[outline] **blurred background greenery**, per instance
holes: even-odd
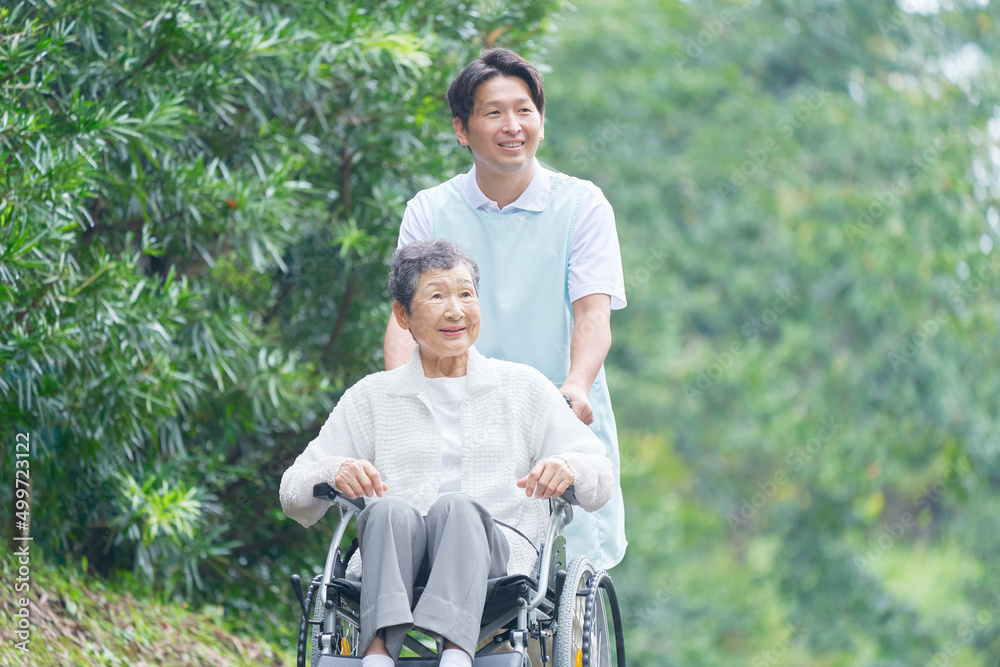
[[[344,388],[381,366],[381,337],[388,309],[384,275],[404,205],[412,194],[468,166],[451,133],[443,92],[452,76],[486,44],[518,48],[544,69],[548,101],[543,163],[599,184],[616,209],[630,306],[615,314],[608,374],[619,423],[630,548],[613,574],[625,607],[630,664],[654,666],[994,665],[1000,650],[1000,530],[998,299],[1000,196],[999,11],[986,0],[608,1],[570,5],[553,0],[366,2],[78,2],[6,4],[0,11],[0,371],[3,522],[11,532],[14,434],[31,432],[33,545],[53,564],[82,570],[82,580],[213,611],[230,628],[290,651],[298,616],[286,579],[318,568],[329,535],[284,520],[276,499],[280,474],[313,436]]]

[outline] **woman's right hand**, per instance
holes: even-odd
[[[371,462],[364,459],[349,459],[341,465],[335,477],[335,488],[349,499],[354,499],[362,496],[367,497],[377,496],[382,497],[388,486],[382,482],[380,474]]]

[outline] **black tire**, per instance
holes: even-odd
[[[310,637],[309,642],[310,656],[309,667],[315,667],[318,663],[320,656],[319,636],[321,629],[319,625],[312,624],[310,627]],[[317,591],[311,617],[311,621],[321,621],[324,617],[324,610],[321,592]]]
[[[587,613],[585,617],[584,637],[592,637],[590,642],[584,642],[584,651],[582,663],[588,667],[625,667],[626,663],[623,627],[616,592],[612,581],[607,572],[602,570],[597,572],[592,578],[587,600]],[[608,621],[609,613],[613,622],[614,634],[614,644],[612,652],[612,637],[609,632]],[[587,621],[591,621],[593,628],[587,626]]]
[[[316,627],[309,622],[315,619],[315,610],[314,603],[319,597],[319,588],[321,584],[322,575],[316,575],[311,582],[305,594],[304,603],[304,609],[314,609],[308,617],[304,612],[301,616],[297,649],[297,667],[304,667],[308,665],[315,665],[315,661],[311,657],[312,651],[311,647],[315,642]]]
[[[624,641],[620,613],[613,584],[608,574],[603,571],[596,571],[589,559],[584,556],[578,556],[571,561],[557,608],[557,628],[554,641],[554,667],[625,667]],[[609,612],[614,624],[615,634],[613,647],[608,620]]]
[[[319,621],[325,621],[325,610],[323,604],[321,591],[318,587],[305,597],[307,608],[311,608],[311,614],[308,620],[312,621],[305,630],[307,637],[307,643],[300,646],[300,663],[312,667],[316,667],[321,656],[319,638],[321,632],[329,634],[331,629],[319,625]],[[335,654],[342,655],[357,656],[357,642],[360,628],[345,620],[336,621],[339,625],[337,639],[339,646],[335,647]],[[301,658],[304,653],[305,661]]]
[[[596,571],[587,556],[577,556],[569,564],[561,595],[557,603],[557,627],[554,638],[553,661],[555,667],[577,667],[582,659],[584,626],[586,618],[586,594]]]

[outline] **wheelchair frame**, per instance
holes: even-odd
[[[575,498],[571,487],[561,498],[550,499],[550,517],[545,540],[532,577],[516,582],[518,593],[515,604],[481,626],[475,665],[532,667],[529,652],[532,642],[538,642],[541,667],[553,662],[555,667],[625,667],[625,649],[620,611],[612,580],[605,571],[596,571],[585,556],[578,556],[570,563],[566,563],[565,540],[561,533],[572,519]],[[340,545],[352,518],[365,508],[364,499],[348,499],[327,484],[316,484],[313,497],[331,499],[338,508],[339,520],[330,543],[323,573],[315,576],[304,596],[299,575],[292,575],[291,583],[302,610],[298,643],[297,666],[328,667],[360,665],[361,658],[355,655],[358,647],[345,644],[341,629],[346,622],[356,631],[360,624],[359,611],[343,599],[337,582],[344,582],[347,563],[354,551],[354,544],[343,559],[340,555]],[[421,657],[400,659],[400,663],[417,667],[436,665],[436,653],[409,635],[403,645]],[[615,651],[613,660],[606,611],[610,609],[615,635]],[[487,659],[509,643],[510,651]],[[313,646],[307,651],[307,641],[311,638]],[[567,589],[567,578],[571,579],[571,588]],[[573,617],[560,619],[559,614]]]

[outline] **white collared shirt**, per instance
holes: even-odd
[[[536,158],[533,176],[527,187],[515,201],[502,209],[479,188],[477,177],[477,170],[474,164],[463,180],[463,189],[469,201],[476,209],[491,213],[507,214],[519,211],[543,211],[548,200],[551,172],[540,165]]]
[[[611,310],[625,308],[626,302],[620,249],[613,209],[599,187],[586,181],[587,186],[581,200],[570,251],[568,285],[570,302],[592,294],[608,294],[611,298]],[[469,202],[475,209],[488,213],[504,215],[523,211],[542,212],[548,200],[552,172],[542,166],[536,159],[532,181],[516,200],[502,209],[481,190],[477,182],[475,165],[462,177],[462,187]],[[397,248],[416,240],[430,240],[434,238],[429,192],[425,189],[409,201],[402,220]]]

